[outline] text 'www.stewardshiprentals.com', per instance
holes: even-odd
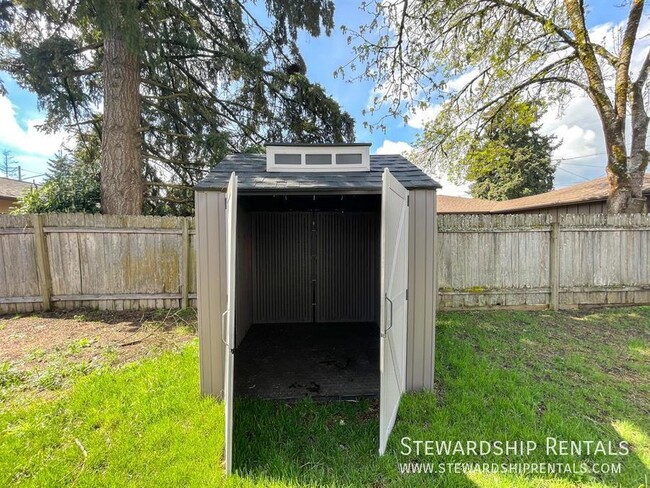
[[[516,463],[470,463],[456,462],[450,463],[412,462],[398,463],[399,470],[401,475],[416,474],[461,474],[476,473],[499,474],[519,474],[523,475],[542,474],[620,474],[622,467],[621,463]]]

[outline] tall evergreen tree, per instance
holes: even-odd
[[[554,142],[555,137],[542,135],[539,128],[539,105],[513,101],[494,114],[488,114],[489,121],[483,132],[471,143],[460,164],[465,170],[466,179],[471,183],[470,190],[473,197],[491,200],[505,200],[538,194],[552,190],[555,170],[551,156],[553,151],[557,146]]]
[[[0,155],[0,176],[3,176],[7,178],[14,178],[18,177],[18,164],[13,155],[11,151],[4,149]]]
[[[316,142],[353,140],[353,120],[317,85],[307,80],[305,64],[295,43],[300,29],[316,36],[333,28],[333,3],[328,0],[265,0],[265,12],[255,2],[243,0],[17,0],[0,3],[0,68],[9,72],[24,86],[35,92],[48,114],[46,127],[53,130],[65,125],[83,134],[89,126],[101,140],[101,171],[102,211],[109,213],[140,213],[142,209],[142,175],[149,181],[191,186],[227,151],[237,151],[271,140]]]

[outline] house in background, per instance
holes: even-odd
[[[607,213],[608,182],[606,177],[602,177],[590,181],[536,195],[503,201],[497,201],[441,195],[437,195],[437,214],[511,214],[515,213],[534,214],[552,214],[555,218],[563,214],[600,214]],[[646,173],[644,178],[643,193],[646,198],[646,210],[650,211],[650,173]]]
[[[0,177],[0,213],[9,213],[15,205],[19,197],[36,187],[33,183],[11,179],[10,178]]]

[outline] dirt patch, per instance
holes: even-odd
[[[42,314],[36,314],[0,319],[0,363],[9,363],[13,370],[29,372],[46,368],[54,362],[81,363],[102,363],[119,364],[134,360],[162,349],[185,343],[195,336],[196,317],[193,311],[164,310],[115,312],[101,311],[77,310]]]

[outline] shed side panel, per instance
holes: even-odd
[[[223,398],[224,384],[224,361],[225,347],[221,339],[221,316],[227,307],[226,296],[226,230],[225,197],[222,192],[200,191],[195,194],[195,209],[197,233],[196,239],[197,291],[198,325],[201,393]]]
[[[409,219],[409,290],[407,343],[407,391],[433,389],[434,372],[436,294],[436,259],[435,246],[436,224],[435,190],[412,190],[410,194]]]

